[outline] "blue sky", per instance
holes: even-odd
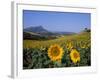
[[[44,27],[46,29],[50,31],[59,31],[74,32],[79,32],[83,30],[85,28],[90,28],[91,26],[91,14],[89,13],[83,13],[67,12],[54,12],[48,11],[50,12],[46,11],[39,11],[27,10],[23,10],[23,24],[24,28],[26,28],[31,26],[35,27],[33,26],[40,26],[40,25]]]

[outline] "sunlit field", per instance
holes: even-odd
[[[45,68],[49,68],[66,67],[70,67],[87,66],[91,66],[91,32],[79,32],[81,33],[70,35],[66,35],[58,37],[55,39],[41,40],[43,39],[37,40],[26,40],[28,39],[23,40],[23,67],[24,69],[28,69]]]

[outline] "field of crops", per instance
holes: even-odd
[[[50,40],[23,40],[23,69],[32,69],[45,68],[49,68],[66,67],[71,67],[86,66],[90,66],[91,64],[91,35],[90,37],[91,33],[89,32],[85,32],[81,33],[72,35],[64,36],[54,39]]]

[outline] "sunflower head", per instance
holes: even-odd
[[[48,54],[49,58],[53,61],[60,61],[63,55],[63,50],[59,45],[55,44],[53,46],[52,44],[48,50]]]
[[[74,43],[70,42],[68,43],[67,44],[67,49],[70,50],[73,48],[73,44]]]
[[[86,45],[81,45],[81,48],[86,48]]]
[[[76,63],[80,61],[80,54],[76,49],[72,49],[71,54],[70,52],[70,57],[73,63]]]

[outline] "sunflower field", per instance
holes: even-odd
[[[39,40],[41,41],[35,40],[23,40],[23,69],[32,69],[47,68],[51,68],[72,67],[89,66],[91,66],[91,33],[89,32],[83,32],[85,33],[74,34],[76,35],[71,35],[60,37],[56,39],[48,40]]]

